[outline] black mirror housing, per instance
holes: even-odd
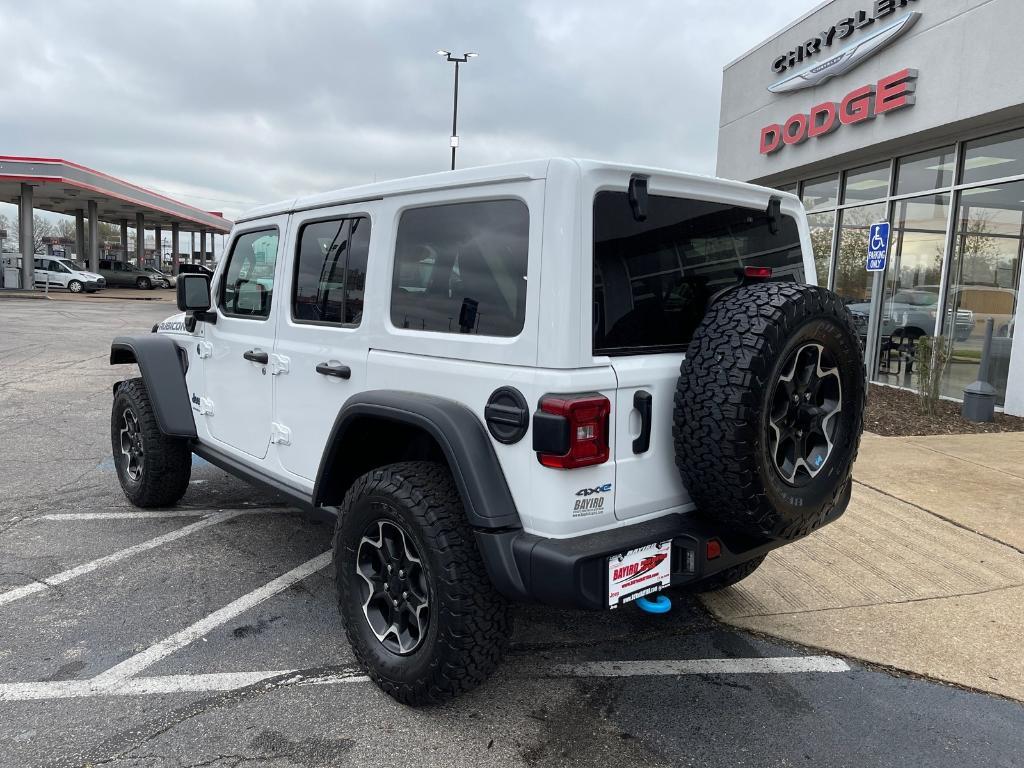
[[[209,277],[203,274],[189,273],[184,273],[178,275],[176,290],[177,307],[181,311],[199,313],[207,312],[211,307],[210,284]]]

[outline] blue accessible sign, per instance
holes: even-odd
[[[885,272],[890,232],[890,225],[887,221],[870,225],[866,265],[866,271],[871,272]]]

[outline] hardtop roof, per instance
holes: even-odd
[[[753,191],[767,192],[796,200],[794,195],[748,183],[723,179],[705,174],[698,174],[648,166],[574,158],[547,158],[476,167],[416,176],[344,188],[276,202],[250,209],[235,220],[240,223],[293,212],[366,201],[401,195],[499,183],[547,178],[552,164],[574,165],[581,175],[600,170],[615,170],[653,176],[657,175],[679,177],[746,192]]]

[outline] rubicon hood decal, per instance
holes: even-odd
[[[842,50],[822,63],[813,65],[788,76],[767,87],[771,93],[785,93],[817,86],[836,76],[846,73],[902,35],[914,25],[920,16],[919,12],[913,12]]]

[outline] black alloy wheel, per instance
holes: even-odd
[[[383,646],[395,654],[404,655],[411,653],[419,647],[428,631],[430,615],[429,589],[421,560],[413,540],[396,522],[380,519],[368,525],[359,543],[354,570],[366,582],[362,589],[363,613],[371,630]]]
[[[797,487],[805,485],[820,473],[833,453],[840,421],[834,418],[842,409],[842,383],[836,363],[821,344],[808,343],[794,351],[783,367],[783,372],[776,383],[771,399],[771,411],[768,419],[767,442],[776,471],[784,482]]]

